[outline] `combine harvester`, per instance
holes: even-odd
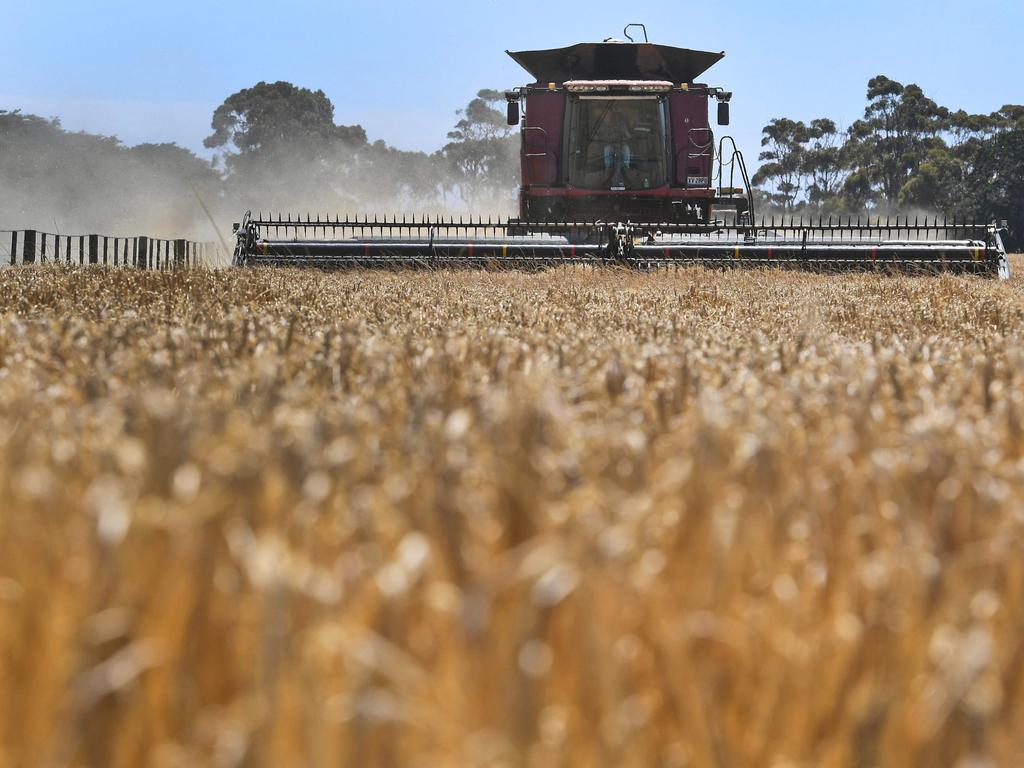
[[[709,105],[714,99],[718,126],[729,125],[730,92],[695,81],[725,54],[650,44],[643,25],[629,25],[624,31],[628,41],[609,40],[548,50],[508,52],[536,81],[507,93],[509,125],[521,124],[521,185],[518,217],[505,220],[451,218],[266,216],[247,213],[236,229],[235,264],[340,268],[392,267],[437,268],[456,266],[529,269],[565,264],[620,265],[641,269],[701,264],[714,267],[766,266],[824,271],[883,270],[910,272],[949,272],[1009,277],[1009,268],[997,225],[955,220],[901,217],[756,218],[744,157],[730,136],[716,137],[709,120]],[[643,43],[629,36],[630,27],[643,28]]]

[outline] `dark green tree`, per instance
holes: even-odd
[[[336,125],[334,121],[334,106],[322,90],[313,91],[281,80],[272,84],[264,82],[232,94],[215,110],[211,123],[212,133],[203,142],[208,149],[227,149],[232,144],[239,155],[267,154],[282,150],[292,153],[298,150],[320,152],[337,142],[354,147],[366,144],[367,138],[363,127]]]
[[[452,140],[442,149],[448,163],[451,182],[457,187],[463,200],[472,207],[484,204],[509,205],[518,184],[518,127],[506,125],[506,114],[495,105],[505,103],[503,92],[483,88],[465,108],[456,112],[461,117],[447,137]]]
[[[883,75],[869,80],[867,94],[868,104],[862,118],[851,125],[845,150],[852,171],[846,182],[844,191],[852,208],[870,204],[894,210],[898,205],[900,192],[928,157],[931,150],[941,149],[945,144],[941,135],[951,127],[949,110],[927,97],[919,86],[912,84],[906,86]]]
[[[808,127],[802,122],[784,118],[776,118],[763,128],[761,145],[763,149],[758,158],[762,164],[751,180],[752,185],[765,188],[761,191],[769,204],[787,211],[793,210],[801,193],[806,150],[804,144],[809,138]]]
[[[770,205],[789,212],[804,204],[820,209],[829,205],[845,174],[842,136],[833,120],[825,118],[815,119],[808,124],[783,118],[774,120],[763,129],[762,145],[765,149],[758,156],[763,163],[751,181],[754,185],[762,187],[763,200]]]
[[[229,96],[212,116],[213,133],[205,140],[206,147],[221,150],[230,190],[244,206],[268,207],[277,210],[371,211],[376,212],[435,207],[442,196],[447,172],[447,160],[439,155],[400,151],[380,141],[370,143],[362,126],[336,125],[334,106],[323,91],[298,87],[286,82],[262,83]]]
[[[803,152],[802,173],[806,179],[805,184],[808,203],[820,209],[832,207],[838,190],[845,176],[846,156],[843,137],[833,120],[826,118],[819,118],[812,121],[808,127]]]
[[[999,189],[1013,197],[1013,183],[998,171],[1005,167],[1013,168],[1016,162],[1013,142],[1005,136],[1024,127],[1024,106],[1006,105],[999,110],[988,115],[969,114],[961,109],[950,115],[949,145],[935,146],[930,149],[925,160],[901,190],[899,201],[902,207],[921,207],[950,215],[983,218],[1013,218],[1011,210],[1003,203],[996,204],[992,192]]]
[[[362,189],[356,182],[360,169],[355,153],[368,144],[363,127],[337,125],[334,121],[334,105],[322,90],[313,90],[280,81],[274,83],[261,82],[230,95],[214,112],[211,123],[212,133],[204,141],[205,147],[219,150],[226,174],[229,194],[239,200],[238,207],[267,207],[278,210],[298,209],[351,210],[361,207]]]
[[[1006,220],[1010,228],[1010,248],[1019,249],[1024,247],[1024,121],[1017,121],[1013,127],[998,132],[980,146],[974,158],[973,170],[967,181],[968,193],[973,200],[975,210],[978,216],[993,221]]]
[[[911,208],[944,213],[951,216],[965,215],[965,211],[974,207],[967,194],[966,184],[970,171],[971,159],[980,144],[976,139],[955,149],[944,145],[932,147],[915,172],[902,187],[898,199],[899,207],[905,210]]]

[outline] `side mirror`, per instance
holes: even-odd
[[[520,106],[518,100],[510,100],[507,104],[507,124],[511,126],[518,125],[520,121]]]
[[[717,107],[717,124],[724,126],[728,126],[730,121],[730,115],[729,102],[719,101]]]

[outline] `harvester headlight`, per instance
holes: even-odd
[[[573,83],[566,83],[567,89],[572,92],[582,93],[589,92],[605,92],[609,91],[609,86],[604,84],[579,82]]]

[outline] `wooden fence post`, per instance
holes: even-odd
[[[89,264],[98,264],[99,258],[98,248],[99,246],[99,235],[89,235]]]
[[[85,255],[86,251],[85,244],[85,236],[79,236],[79,264],[85,264]]]
[[[45,263],[46,253],[47,237],[47,233],[41,233],[41,244],[39,254],[39,259],[40,263]]]
[[[174,267],[181,267],[186,266],[186,240],[182,239],[176,239],[174,242]]]
[[[33,230],[25,230],[23,234],[23,243],[22,264],[34,263],[35,259],[36,237],[36,232]]]
[[[11,235],[11,242],[10,265],[16,265],[17,247],[17,233],[15,230]]]
[[[66,244],[66,259],[69,264],[71,263],[72,253],[72,237],[67,235]]]
[[[137,239],[138,255],[138,267],[142,269],[148,269],[148,250],[149,242],[147,237],[143,236],[139,236]]]

